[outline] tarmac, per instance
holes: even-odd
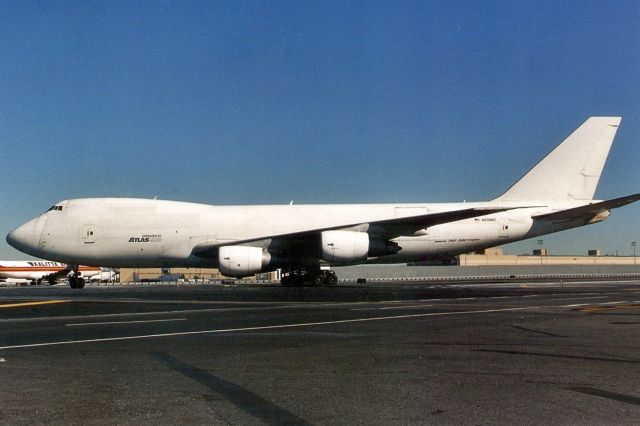
[[[637,424],[640,411],[640,280],[601,279],[584,281],[436,283],[415,281],[386,283],[342,284],[335,288],[286,288],[271,284],[124,286],[104,286],[73,290],[65,286],[0,288],[0,424],[306,424],[329,425],[352,424]]]

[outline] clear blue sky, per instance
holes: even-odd
[[[449,1],[421,2],[171,1],[0,1],[0,235],[0,258],[17,259],[25,257],[4,243],[4,235],[17,225],[37,215],[60,199],[102,196],[154,197],[217,204],[330,203],[481,201],[497,196],[590,115],[620,115],[624,118],[597,193],[602,198],[626,195],[640,191],[640,1]],[[552,253],[584,253],[587,248],[599,248],[605,253],[631,253],[630,241],[640,240],[640,205],[617,210],[607,223],[544,238]],[[536,240],[510,247],[518,254],[536,248]]]

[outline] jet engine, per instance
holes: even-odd
[[[374,257],[397,253],[401,248],[395,243],[376,238],[371,236],[365,232],[334,230],[321,232],[321,248],[322,258],[329,262],[343,264],[355,263],[363,261],[368,257]]]
[[[270,256],[268,252],[263,252],[262,248],[258,247],[242,246],[224,246],[219,248],[218,252],[219,270],[223,275],[235,277],[246,277],[261,272],[264,266],[268,265],[270,260]]]

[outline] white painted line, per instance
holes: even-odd
[[[557,298],[549,299],[549,301],[554,301],[573,300],[583,300],[602,299],[610,297],[608,296],[596,296],[592,297],[579,297],[561,298]]]
[[[402,309],[417,308],[422,308],[435,306],[433,304],[429,304],[427,305],[412,305],[400,306],[386,307],[378,308],[381,310]]]
[[[126,321],[97,322],[81,323],[76,323],[64,324],[68,327],[85,326],[102,325],[125,324],[151,323],[165,322],[178,321],[186,321],[186,318],[175,318],[173,319],[166,319],[148,320]]]
[[[604,302],[600,303],[590,303],[570,305],[560,305],[555,307],[560,308],[566,308],[584,306],[594,307],[603,306],[607,306],[625,304],[636,304],[640,303],[640,301],[637,300],[633,301],[627,300],[625,301]],[[554,306],[550,306],[548,307],[552,307]]]
[[[521,307],[519,308],[511,308],[469,311],[443,312],[378,317],[364,318],[319,322],[287,324],[238,328],[194,331],[167,333],[143,335],[119,337],[51,342],[31,344],[6,346],[0,347],[0,350],[41,347],[89,343],[132,340],[166,337],[228,333],[250,331],[295,328],[337,324],[358,323],[378,321],[439,316],[470,315],[473,314],[506,312],[513,311],[538,309],[540,307]]]
[[[422,304],[420,305],[408,305],[396,306],[380,307],[358,308],[353,308],[349,310],[352,311],[362,311],[383,310],[403,309],[416,308],[432,307],[436,305],[430,304],[426,305]]]

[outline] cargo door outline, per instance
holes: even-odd
[[[509,226],[509,219],[506,217],[502,217],[498,219],[499,231],[498,238],[501,239],[507,239],[510,237]]]
[[[94,244],[95,242],[95,224],[86,224],[83,226],[82,235],[82,239],[84,244]]]

